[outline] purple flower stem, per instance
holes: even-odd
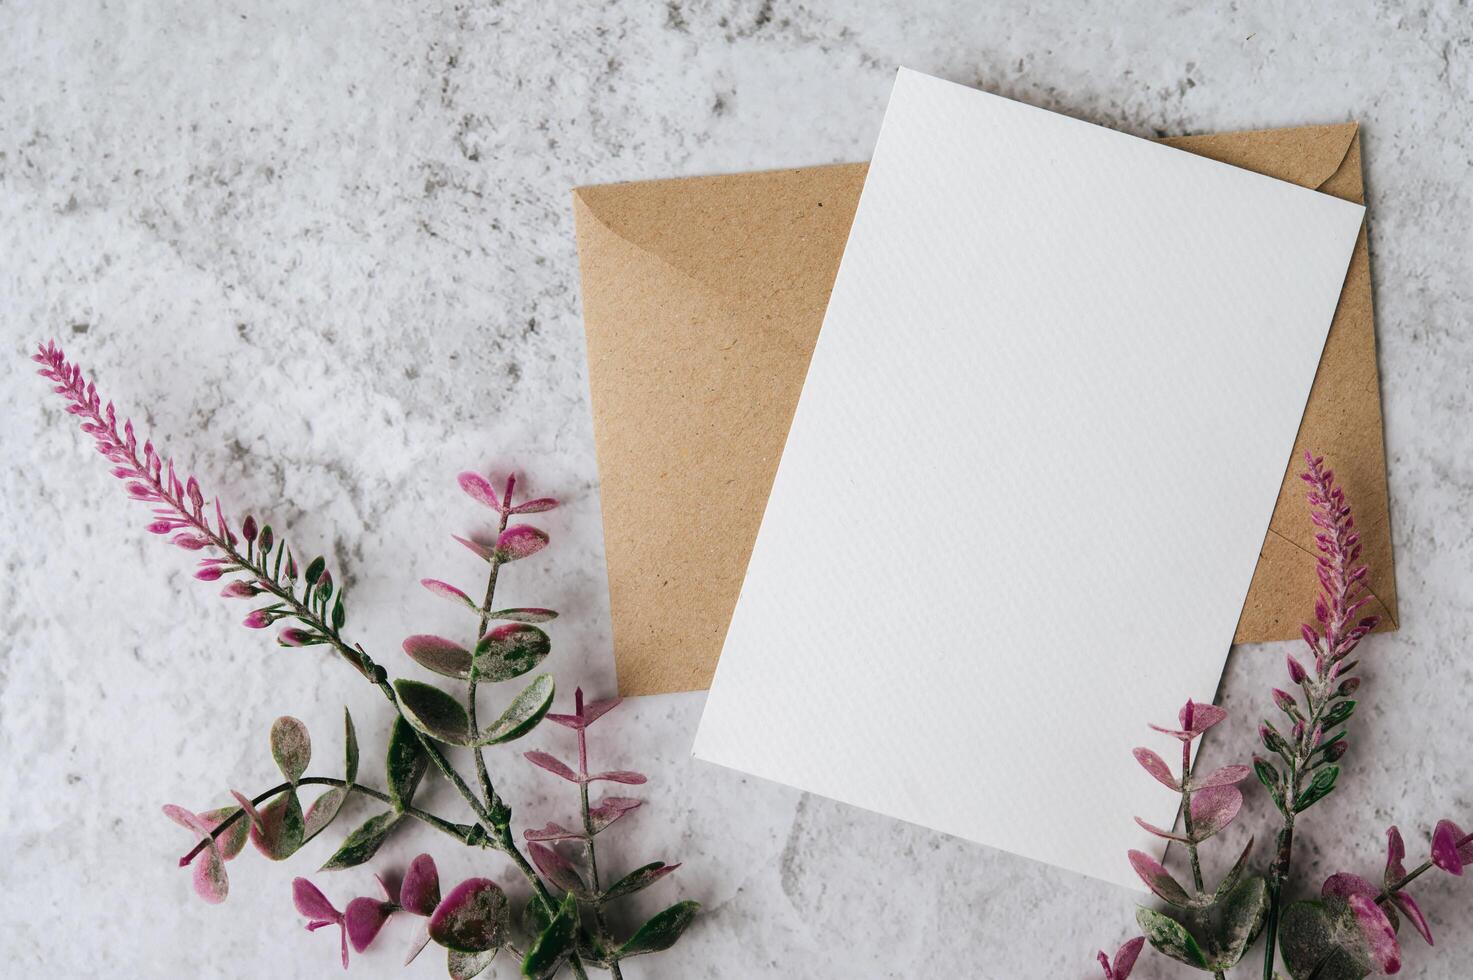
[[[53,346],[43,347],[35,359],[45,365],[44,375],[56,383],[56,391],[72,403],[71,413],[82,419],[84,429],[115,468],[113,472],[139,488],[134,496],[168,508],[203,539],[202,547],[213,547],[240,571],[254,577],[257,588],[274,596],[290,609],[289,615],[320,633],[327,643],[376,686],[402,717],[397,695],[383,667],[375,663],[360,645],[348,643],[326,617],[313,609],[310,602],[296,597],[294,585],[285,589],[279,583],[281,552],[277,557],[277,570],[269,572],[263,563],[271,558],[263,549],[248,548],[249,555],[239,552],[222,516],[218,533],[204,516],[203,499],[192,480],[188,489],[175,478],[172,464],[157,473],[138,456],[138,448],[130,422],[120,435],[112,403],[103,408],[95,387],[84,381],[80,370],[67,362],[63,353]],[[432,739],[415,729],[416,736],[431,761],[471,808],[497,848],[507,854],[525,877],[549,916],[555,915],[558,907],[540,876],[521,853],[510,833],[510,811],[502,803],[494,815],[469,787]],[[576,977],[585,980],[587,976],[575,951],[568,962]],[[194,507],[185,502],[189,495]]]
[[[411,806],[404,811],[409,815],[455,838],[462,844],[468,843],[467,836],[474,828],[455,824],[421,809]],[[304,776],[297,781],[297,785],[322,785],[346,789],[349,794],[357,792],[385,803],[392,803],[387,794],[359,784],[349,784],[344,780],[332,777]],[[285,782],[266,790],[252,798],[251,803],[257,806],[292,788],[293,784]],[[216,839],[246,813],[243,809],[238,809],[211,830],[210,839]],[[202,839],[192,850],[181,859],[181,866],[187,864],[207,846],[208,840]]]

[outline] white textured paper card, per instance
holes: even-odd
[[[1176,798],[1138,768],[1129,749],[1152,742],[1146,721],[1170,722],[1185,699],[1213,699],[1361,223],[1362,207],[1233,167],[902,69],[897,79],[812,362],[694,746],[697,757],[1110,881],[1137,887],[1123,852],[1149,844],[1130,817],[1170,824]]]

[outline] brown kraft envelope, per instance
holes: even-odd
[[[584,187],[573,192],[619,690],[627,696],[708,688],[740,588],[864,181],[866,163]],[[1395,629],[1397,611],[1366,235],[1363,227],[1235,636],[1237,643],[1295,638],[1317,587],[1312,526],[1306,516],[1299,460],[1306,448],[1327,456],[1355,507],[1376,612],[1386,629]],[[1346,124],[1167,139],[1168,145],[1354,201],[1363,199],[1358,126]],[[884,461],[874,460],[856,479],[883,480]],[[901,474],[912,492],[925,493],[925,473]]]

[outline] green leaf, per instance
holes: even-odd
[[[394,721],[388,746],[386,761],[386,779],[391,803],[396,811],[402,811],[410,805],[415,791],[429,764],[429,758],[414,729],[402,716]]]
[[[359,747],[354,724],[349,711],[345,706],[344,713],[345,735],[345,781],[350,784],[355,783],[358,771],[360,759]]]
[[[499,948],[481,952],[466,953],[451,949],[447,951],[447,968],[451,980],[472,980],[486,970],[499,952]]]
[[[1261,737],[1264,744],[1267,749],[1279,755],[1287,761],[1292,758],[1293,751],[1289,744],[1271,723],[1266,720],[1261,723]]]
[[[349,792],[343,787],[332,787],[318,797],[308,809],[304,819],[304,843],[312,839],[333,822]]]
[[[667,865],[663,862],[654,862],[629,873],[607,888],[602,895],[602,900],[608,900],[632,894],[645,888],[676,869],[680,865]]]
[[[664,910],[643,924],[613,955],[619,959],[641,954],[661,951],[672,947],[693,920],[700,908],[699,902],[683,901]]]
[[[340,847],[319,870],[325,871],[340,870],[360,865],[371,859],[403,817],[402,813],[390,810],[372,817],[349,834]]]
[[[1226,971],[1238,963],[1264,926],[1269,906],[1269,898],[1266,880],[1259,875],[1244,880],[1231,891],[1223,905],[1217,925],[1210,966],[1213,970]]]
[[[522,976],[532,978],[544,978],[552,976],[574,948],[578,919],[577,900],[570,892],[564,898],[556,913],[529,948],[522,963]]]
[[[1335,914],[1320,901],[1301,901],[1289,905],[1282,914],[1279,929],[1280,951],[1290,975],[1295,980],[1361,980],[1372,972],[1370,961],[1362,951],[1362,940],[1352,917]]]
[[[1293,808],[1295,813],[1301,812],[1328,796],[1334,787],[1340,771],[1340,766],[1329,766],[1316,772],[1310,786],[1303,791],[1295,802]]]
[[[1254,843],[1254,838],[1250,838],[1235,863],[1219,884],[1213,895],[1213,904],[1219,903],[1232,892],[1244,871]]]
[[[474,653],[474,668],[479,681],[496,682],[523,675],[536,667],[550,653],[550,640],[546,633],[537,627],[526,623],[514,622],[490,630],[476,645]]]
[[[306,568],[304,576],[306,585],[310,587],[320,578],[325,568],[325,557],[319,556],[310,562]]]
[[[290,716],[284,716],[275,720],[270,731],[270,745],[273,758],[285,778],[294,786],[306,770],[311,758],[311,742],[307,728],[303,722]]]
[[[515,697],[503,714],[475,738],[474,745],[500,744],[514,740],[524,735],[537,725],[550,708],[554,694],[554,682],[551,674],[541,674],[531,684]]]
[[[465,746],[470,743],[469,721],[464,707],[455,698],[438,688],[422,682],[400,679],[393,683],[403,715],[419,731],[432,738],[448,744]]]
[[[1165,915],[1145,907],[1139,907],[1135,916],[1149,943],[1160,952],[1178,961],[1199,969],[1207,969],[1207,960],[1195,938],[1179,923]]]
[[[1282,812],[1284,808],[1283,792],[1280,773],[1268,760],[1255,756],[1253,761],[1255,774],[1260,782],[1269,792],[1277,808]]]
[[[343,592],[340,590],[334,603],[331,613],[331,619],[333,630],[341,630],[345,624],[346,620],[346,614],[343,599]]]
[[[1325,728],[1329,728],[1341,724],[1350,718],[1356,707],[1357,703],[1354,699],[1337,702],[1324,716],[1322,722]]]

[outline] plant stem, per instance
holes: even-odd
[[[489,559],[490,567],[485,595],[480,610],[480,619],[472,649],[478,646],[488,627],[501,561],[498,553],[494,550]],[[481,746],[475,746],[472,750],[478,777],[483,794],[489,806],[495,808],[499,802],[489,775]],[[466,705],[470,729],[473,733],[479,731],[477,719],[477,673],[473,667],[467,682]],[[507,481],[497,534],[497,538],[506,530],[510,515],[511,499],[516,477],[510,476]]]
[[[579,784],[581,812],[585,843],[589,862],[592,887],[594,893],[593,910],[596,924],[601,938],[610,946],[608,929],[601,905],[601,887],[596,855],[595,835],[589,802],[586,724],[577,729],[580,780]],[[581,717],[583,713],[583,699],[581,688],[575,692],[575,714]],[[622,980],[622,974],[617,960],[611,960],[609,966],[613,980]]]
[[[1192,795],[1191,780],[1193,765],[1190,739],[1183,739],[1182,750],[1181,785],[1181,811],[1183,815],[1183,826],[1187,840],[1186,844],[1196,893],[1200,896],[1205,890],[1198,849],[1198,843],[1195,838],[1191,808],[1191,799]],[[1219,970],[1213,970],[1214,980],[1224,980],[1224,973]]]
[[[1417,878],[1434,866],[1433,862],[1429,859],[1393,884],[1385,887],[1376,900],[1379,903],[1387,900],[1400,891]],[[1473,834],[1469,834],[1456,843],[1456,848],[1461,849],[1473,841]]]
[[[1292,757],[1289,761],[1289,780],[1283,802],[1284,823],[1278,834],[1276,856],[1268,877],[1269,911],[1265,929],[1265,949],[1264,980],[1273,980],[1283,888],[1291,870],[1295,813],[1295,804],[1300,794],[1309,759],[1317,747],[1312,743],[1333,690],[1332,680],[1321,676],[1317,684],[1304,684],[1306,699],[1311,709],[1310,716],[1299,736],[1294,739]]]
[[[455,838],[463,844],[467,843],[466,836],[472,828],[458,825],[418,808],[410,806],[403,812]],[[297,785],[324,785],[347,789],[349,793],[357,792],[386,803],[391,802],[387,794],[362,785],[331,777],[307,776],[297,780]],[[208,840],[216,840],[226,830],[245,814],[244,810],[238,808],[211,831]],[[258,805],[291,788],[293,784],[285,782],[266,790],[252,798],[252,805]],[[200,853],[208,843],[203,839],[181,859],[181,864],[187,863]]]

